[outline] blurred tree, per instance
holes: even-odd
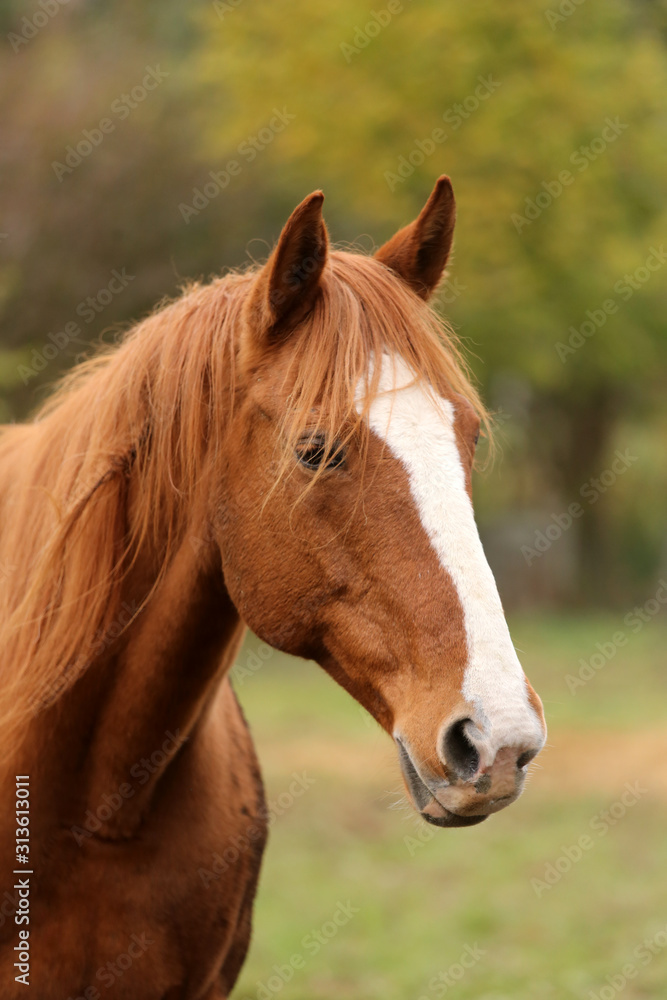
[[[667,272],[665,190],[667,68],[663,40],[665,5],[615,0],[610,4],[524,3],[443,4],[437,0],[388,4],[370,10],[353,0],[326,9],[298,0],[289,8],[257,0],[213,5],[205,14],[205,43],[192,68],[204,150],[219,161],[240,153],[245,136],[267,128],[275,105],[288,111],[294,120],[248,163],[259,190],[271,192],[275,204],[291,203],[316,186],[327,188],[327,216],[337,234],[352,239],[367,227],[382,239],[419,210],[436,176],[444,170],[453,176],[459,207],[457,254],[446,309],[485,362],[475,365],[491,399],[513,413],[512,398],[498,398],[497,384],[530,387],[526,446],[537,494],[528,500],[582,500],[578,580],[582,597],[608,594],[610,544],[605,520],[579,493],[590,478],[606,469],[619,420],[657,400],[650,388],[666,377],[667,339],[663,321]],[[266,231],[266,221],[258,217],[250,230]]]
[[[146,13],[128,3],[105,4],[74,2],[62,8],[33,36],[18,10],[4,23],[8,33],[28,39],[0,55],[5,86],[0,94],[2,123],[0,218],[0,321],[1,327],[0,382],[5,388],[6,415],[23,415],[37,400],[36,388],[52,382],[108,327],[151,309],[164,295],[176,292],[180,273],[189,276],[208,267],[215,234],[203,224],[194,239],[177,211],[178,201],[197,179],[191,119],[178,71],[196,34],[177,3],[170,2],[149,24]],[[29,21],[33,12],[21,5],[21,15]]]

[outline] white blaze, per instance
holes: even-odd
[[[412,494],[422,523],[441,564],[453,581],[462,607],[467,640],[468,659],[462,690],[463,697],[472,705],[479,733],[471,732],[482,755],[482,763],[491,763],[500,747],[511,746],[541,747],[544,737],[542,725],[528,699],[525,676],[513,647],[495,581],[483,550],[468,493],[454,429],[455,413],[451,403],[413,383],[415,378],[401,359],[383,355],[379,391],[368,413],[369,426],[386,444],[408,473]],[[363,395],[365,387],[360,385],[358,394]]]

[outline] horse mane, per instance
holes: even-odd
[[[243,328],[243,307],[258,270],[257,266],[204,284],[195,284],[127,332],[120,344],[75,367],[29,424],[0,428],[0,643],[3,665],[0,681],[0,760],[15,746],[30,719],[58,699],[93,662],[97,651],[117,635],[123,582],[146,543],[157,556],[158,583],[188,531],[188,511],[223,449],[237,384],[239,333]],[[469,401],[484,421],[487,415],[462,360],[454,335],[436,313],[375,259],[346,251],[333,251],[321,277],[320,292],[310,315],[294,333],[289,402],[282,431],[288,442],[295,443],[312,422],[313,407],[317,407],[320,426],[332,440],[348,436],[361,419],[355,407],[359,379],[367,379],[366,408],[377,391],[379,368],[372,361],[384,352],[401,356],[418,379],[433,388],[445,382]]]

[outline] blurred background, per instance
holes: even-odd
[[[251,636],[235,669],[237,687],[256,734],[271,796],[281,796],[305,767],[314,784],[275,816],[252,950],[237,996],[332,997],[591,998],[664,996],[667,979],[667,907],[664,886],[665,721],[667,622],[667,335],[664,318],[667,305],[667,3],[663,0],[511,0],[462,4],[440,0],[340,0],[334,5],[258,0],[146,4],[89,0],[4,0],[0,7],[2,89],[0,93],[0,421],[25,420],[64,371],[191,279],[265,257],[291,209],[312,189],[322,187],[331,239],[370,251],[418,213],[440,172],[452,176],[459,210],[455,252],[439,306],[458,332],[496,422],[499,454],[475,479],[477,518],[526,670],[545,702],[552,737],[524,800],[477,829],[430,834],[404,804],[392,748],[359,709],[312,665],[258,652]],[[548,889],[538,883],[584,835],[594,842]],[[595,830],[596,817],[614,804],[619,815],[603,834]],[[308,933],[328,923],[337,930],[315,950]],[[349,898],[360,911],[341,926],[332,917]],[[630,808],[619,801],[638,780],[644,789]],[[306,966],[288,973],[291,954],[302,954]],[[461,965],[465,946],[485,953]]]

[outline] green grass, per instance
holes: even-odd
[[[542,697],[549,724],[553,726],[591,727],[633,729],[639,726],[662,725],[667,717],[667,617],[664,611],[644,624],[636,633],[624,621],[629,609],[617,615],[611,613],[592,617],[556,617],[519,620],[512,624],[512,635],[529,678]],[[626,640],[585,685],[575,687],[573,694],[566,681],[567,676],[578,677],[582,659],[590,664],[592,656],[601,656],[597,643],[610,652],[614,647],[612,639],[621,632]]]
[[[587,762],[586,781],[578,774],[577,753],[570,755],[567,773],[559,773],[557,763],[536,770],[524,796],[513,806],[476,828],[444,831],[426,826],[405,803],[391,741],[318,667],[273,653],[264,666],[237,686],[258,746],[270,800],[279,802],[296,772],[305,772],[313,785],[278,814],[272,826],[255,913],[253,944],[234,997],[291,1000],[457,997],[461,1000],[589,1000],[629,962],[639,970],[620,992],[624,1000],[667,996],[667,946],[646,964],[648,952],[632,953],[641,943],[667,927],[667,838],[665,834],[666,785],[655,785],[661,759],[653,761],[653,774],[631,774],[648,789],[605,834],[591,827],[591,821],[620,797],[628,773],[623,756],[637,741],[655,738],[658,752],[664,755],[667,744],[659,735],[665,720],[667,628],[663,617],[647,624],[574,696],[563,679],[624,624],[611,616],[515,620],[512,631],[528,674],[545,701],[554,754],[574,740],[594,757],[597,736],[619,734],[618,759],[606,754]],[[537,892],[531,879],[544,881],[545,866],[555,863],[584,834],[592,844],[554,886]],[[468,946],[478,957],[457,982],[458,960]],[[243,665],[256,642],[252,636],[238,660]],[[345,919],[338,905],[349,903],[355,912]],[[324,927],[323,944],[317,948],[313,933]],[[284,984],[291,956],[298,967]]]

